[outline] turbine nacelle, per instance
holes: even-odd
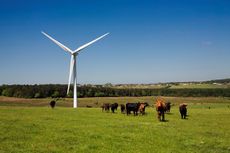
[[[76,56],[79,54],[76,52],[72,53],[70,54]]]

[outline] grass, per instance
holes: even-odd
[[[153,105],[156,99],[156,97],[148,96],[144,97],[102,97],[82,98],[78,98],[78,106],[81,107],[91,106],[94,107],[98,107],[102,106],[103,103],[113,103],[117,102],[119,104],[123,104],[129,102],[147,102],[151,105]],[[179,103],[188,103],[192,105],[196,105],[213,103],[224,104],[229,104],[230,106],[230,97],[164,97],[165,101],[169,101],[174,105],[179,105]],[[32,99],[19,98],[9,97],[0,96],[0,106],[15,106],[42,107],[48,107],[49,103],[52,99],[53,98]],[[72,107],[73,99],[71,98],[62,98],[57,101],[57,106],[66,107]]]
[[[171,112],[166,115],[166,122],[159,122],[156,117],[155,109],[151,107],[147,107],[147,115],[143,116],[127,116],[118,112],[114,114],[102,112],[100,108],[80,108],[76,109],[64,107],[57,107],[53,110],[47,107],[37,107],[30,105],[32,107],[27,107],[20,105],[9,106],[10,104],[0,106],[0,153],[6,153],[10,152],[14,153],[23,152],[50,153],[55,152],[84,152],[88,153],[93,152],[105,152],[144,153],[142,152],[175,153],[200,153],[206,152],[213,153],[226,153],[230,152],[230,135],[229,131],[230,125],[229,115],[230,117],[229,99],[206,98],[200,100],[206,99],[205,103],[198,103],[199,98],[190,98],[191,102],[188,106],[188,120],[181,120],[178,110],[178,106],[173,106]],[[167,97],[176,105],[179,98]],[[139,97],[139,99],[145,100],[150,97]],[[83,99],[88,102],[93,99]],[[123,101],[131,100],[128,98]],[[181,100],[189,100],[185,98]],[[117,99],[112,99],[113,102]]]

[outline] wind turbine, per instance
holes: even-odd
[[[76,71],[77,65],[76,66],[77,60],[77,56],[79,53],[81,51],[90,45],[106,36],[107,35],[110,33],[107,33],[97,38],[92,41],[81,46],[74,50],[74,51],[65,46],[50,36],[44,32],[42,31],[41,33],[43,34],[55,43],[60,47],[67,52],[71,54],[70,66],[69,77],[67,92],[68,95],[70,88],[70,84],[73,77],[74,90],[73,101],[73,107],[76,108],[77,108],[77,69]]]

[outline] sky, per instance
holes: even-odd
[[[230,0],[224,0],[120,0],[67,0],[63,1],[39,0],[30,1],[22,0],[0,0],[0,84],[67,84],[68,82],[70,55],[40,33],[43,31],[73,50],[86,43],[107,32],[111,32],[108,36],[90,46],[81,52],[78,56],[77,63],[78,83],[83,84],[101,84],[110,83],[114,84],[143,83],[151,83],[179,81],[198,81],[227,78],[230,76]]]

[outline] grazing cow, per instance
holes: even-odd
[[[104,111],[109,112],[110,108],[110,104],[108,103],[104,103],[102,107],[102,111],[106,110]]]
[[[52,100],[50,103],[51,108],[53,109],[55,107],[56,103],[56,101]]]
[[[144,115],[145,113],[145,107],[150,105],[146,102],[144,103],[140,103],[139,109],[138,109],[141,114]]]
[[[125,105],[123,104],[120,105],[121,111],[121,113],[125,113]]]
[[[164,117],[165,113],[164,115],[165,111],[165,107],[166,107],[164,102],[163,99],[160,99],[158,98],[155,105],[158,116],[158,120],[161,121],[165,121],[165,115]]]
[[[126,105],[126,109],[127,115],[131,114],[131,111],[133,111],[135,117],[135,115],[138,115],[138,110],[140,105],[139,101],[138,103],[127,103]]]
[[[165,105],[165,112],[170,112],[171,107],[171,103],[170,102],[166,102]]]
[[[181,115],[181,119],[186,119],[187,114],[187,110],[186,106],[187,108],[187,104],[183,103],[181,105],[180,103],[179,110]]]
[[[114,113],[115,110],[117,110],[118,104],[119,103],[115,103],[110,105],[112,113]]]

